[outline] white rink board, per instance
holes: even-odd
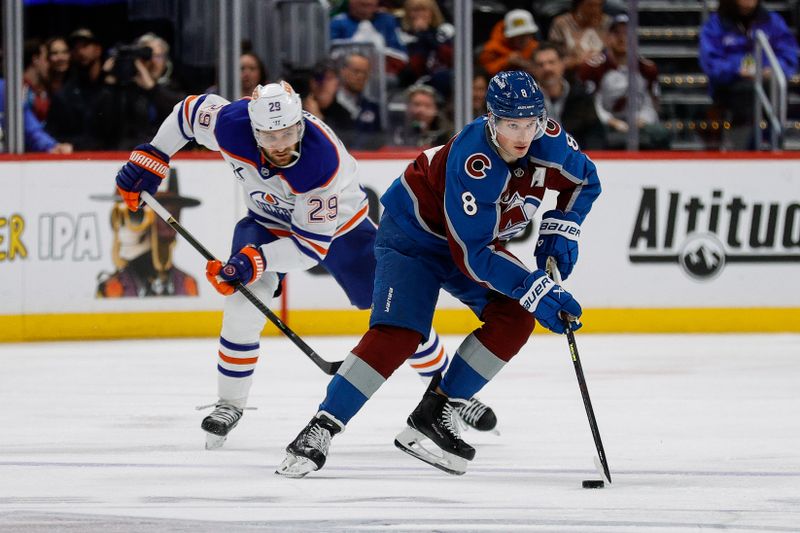
[[[800,303],[800,281],[796,275],[800,252],[800,168],[794,160],[601,160],[597,162],[604,190],[583,228],[579,264],[568,284],[586,308],[797,307]],[[96,312],[218,310],[222,301],[204,280],[204,261],[190,245],[179,238],[174,253],[174,263],[197,279],[201,291],[198,298],[179,297],[105,300],[94,298],[98,273],[112,270],[110,213],[112,202],[91,197],[112,195],[114,174],[123,161],[1,161],[0,166],[0,315]],[[181,223],[216,255],[227,256],[233,226],[243,212],[240,194],[224,161],[179,159],[172,164],[179,174],[181,194],[202,200],[202,205],[182,211]],[[289,307],[293,309],[351,309],[342,292],[329,276],[299,272],[289,275]],[[376,198],[405,167],[407,160],[367,160],[361,162],[362,183]],[[681,255],[690,257],[701,248],[728,258],[721,269],[711,269],[704,278],[691,277],[678,262]],[[10,257],[12,214],[24,219],[24,232],[17,236],[27,251],[27,257]],[[532,266],[533,237],[510,245],[519,258]],[[461,308],[450,297],[440,299],[440,308]],[[774,229],[768,230],[771,209],[775,215]],[[636,227],[641,235],[630,247]],[[632,263],[631,255],[647,262]]]

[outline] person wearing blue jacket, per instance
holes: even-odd
[[[791,77],[798,71],[798,44],[783,18],[778,14],[767,10],[760,0],[720,0],[718,11],[710,16],[701,29],[699,43],[699,58],[701,67],[708,76],[710,93],[715,103],[721,111],[730,113],[734,128],[743,130],[745,137],[738,148],[748,145],[747,136],[753,120],[751,103],[753,99],[755,70],[754,46],[756,30],[764,30],[787,79]],[[764,57],[764,77],[768,79],[772,70]]]
[[[387,72],[396,73],[408,63],[407,49],[400,36],[400,28],[397,20],[393,15],[379,10],[379,2],[375,0],[350,0],[347,12],[338,14],[331,19],[330,26],[330,38],[333,44],[338,44],[350,42],[374,42],[386,59]]]
[[[46,132],[42,123],[38,120],[29,107],[25,106],[23,110],[23,121],[25,150],[29,152],[44,152],[62,154],[72,153],[72,145],[65,143],[59,143],[51,136]],[[5,112],[5,83],[4,79],[0,79],[0,124]]]

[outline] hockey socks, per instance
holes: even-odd
[[[240,409],[244,408],[252,382],[252,378],[259,354],[259,343],[245,344],[234,343],[220,336],[220,342],[218,356],[218,389],[219,397],[226,400]]]
[[[461,344],[439,386],[442,391],[450,398],[470,399],[498,373],[506,363],[491,352],[472,333]]]
[[[440,341],[438,334],[432,329],[426,342],[420,344],[417,350],[408,360],[409,365],[423,378],[427,378],[431,377],[447,368],[449,358],[443,345]]]
[[[326,397],[320,405],[319,410],[329,413],[345,425],[361,408],[386,380],[381,374],[355,354],[350,353],[328,385]]]

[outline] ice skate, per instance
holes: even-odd
[[[276,474],[292,478],[301,478],[313,471],[319,470],[324,466],[332,437],[344,430],[343,425],[326,413],[318,413],[300,433],[294,441],[288,445],[286,449],[287,455],[283,461],[276,470]]]
[[[218,402],[220,403],[214,404],[215,408],[213,412],[202,420],[201,427],[206,432],[206,449],[210,450],[222,447],[225,442],[230,431],[237,425],[243,414],[242,410],[226,403]]]
[[[457,404],[456,412],[466,428],[471,428],[483,432],[491,432],[499,435],[499,431],[495,430],[497,423],[497,418],[492,408],[482,402],[478,398],[474,397],[466,402]]]
[[[454,475],[461,475],[466,472],[467,462],[474,458],[475,449],[461,439],[456,410],[459,404],[468,402],[450,399],[435,392],[440,379],[438,375],[431,383],[422,400],[407,419],[408,427],[398,434],[394,444],[403,451],[441,470]]]

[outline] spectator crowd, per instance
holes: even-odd
[[[330,21],[331,54],[307,69],[285,70],[280,77],[289,79],[302,96],[305,109],[330,124],[351,150],[373,150],[388,146],[427,147],[443,143],[453,134],[453,73],[455,28],[449,21],[452,2],[429,0],[347,0],[333,3]],[[474,43],[473,116],[484,114],[483,102],[488,79],[501,70],[522,69],[533,75],[544,93],[548,114],[563,125],[584,149],[624,149],[629,128],[639,128],[640,149],[670,149],[670,135],[660,119],[658,71],[654,62],[639,56],[634,88],[629,88],[627,15],[607,8],[603,0],[571,0],[560,15],[536,20],[532,11],[517,8],[525,2],[514,2],[490,29],[486,41]],[[128,150],[153,135],[177,102],[188,96],[174,76],[169,42],[150,31],[130,42],[106,48],[90,27],[78,27],[62,36],[26,40],[24,50],[24,116],[26,151],[69,153],[75,150]],[[752,129],[752,110],[737,103],[753,99],[753,29],[765,30],[788,78],[798,71],[798,44],[780,15],[766,11],[760,0],[720,0],[718,9],[701,28],[699,44],[700,64],[707,74],[715,113],[723,113],[748,132]],[[240,59],[241,97],[249,97],[257,85],[274,80],[258,52],[244,42]],[[627,106],[629,97],[635,97],[636,124],[628,124]]]

